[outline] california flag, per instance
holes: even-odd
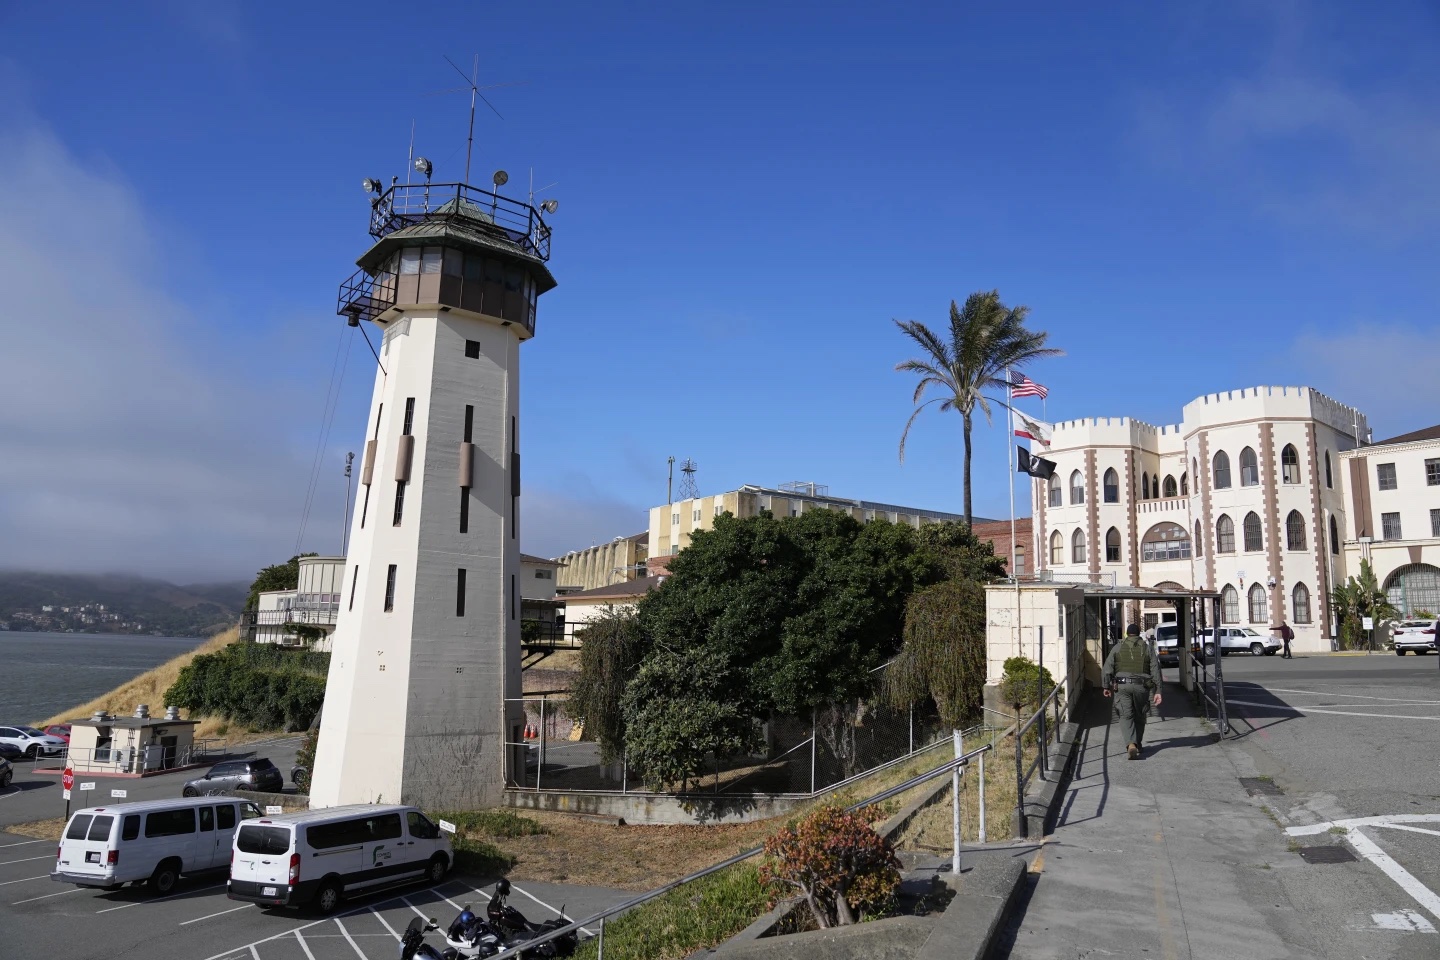
[[[1048,446],[1051,440],[1053,430],[1052,425],[1029,417],[1017,410],[1013,411],[1016,421],[1016,428],[1014,432],[1016,436],[1027,438],[1044,445]]]

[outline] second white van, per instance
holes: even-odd
[[[453,860],[452,846],[436,825],[416,807],[399,805],[353,805],[264,817],[244,823],[235,835],[228,898],[270,906],[299,906],[312,903],[322,914],[335,910],[345,895],[397,883],[425,880],[436,884],[444,878]]]
[[[76,811],[68,821],[58,848],[56,867],[50,879],[90,887],[112,889],[129,882],[148,882],[153,892],[161,896],[171,893],[181,875],[228,867],[235,831],[240,822],[261,816],[259,808],[251,802],[225,797],[202,797],[115,804]]]

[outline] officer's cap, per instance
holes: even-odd
[[[1140,636],[1141,631],[1138,624],[1132,623],[1126,628],[1126,636]]]

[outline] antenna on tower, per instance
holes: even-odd
[[[686,458],[681,465],[682,478],[680,488],[680,499],[685,500],[697,498],[701,495],[695,481],[695,474],[699,467],[691,458]]]
[[[466,86],[433,92],[437,94],[445,94],[466,91],[471,93],[465,174],[464,182],[469,184],[469,178],[473,145],[473,136],[476,102],[477,98],[485,103],[500,119],[504,119],[497,109],[480,91],[521,84],[527,81],[513,81],[489,85],[482,87],[477,85],[478,77],[478,54],[475,54],[473,62],[472,74],[468,76],[447,56],[443,57],[461,76],[466,82]]]

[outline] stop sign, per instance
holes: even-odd
[[[73,769],[67,765],[63,772],[61,780],[62,786],[64,790],[68,791],[72,789],[74,781],[73,774]]]

